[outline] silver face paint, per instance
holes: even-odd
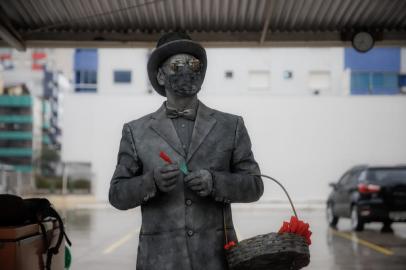
[[[201,86],[203,82],[200,70],[196,71],[193,71],[192,65],[189,65],[190,62],[197,59],[191,55],[185,54],[179,54],[171,57],[165,61],[161,67],[161,69],[164,75],[164,79],[165,89],[179,96],[186,97],[195,95],[201,90]],[[176,71],[170,66],[177,65]]]

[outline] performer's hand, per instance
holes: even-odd
[[[158,167],[154,168],[153,173],[155,182],[159,189],[164,192],[168,192],[175,188],[176,184],[177,184],[178,176],[180,172],[178,164],[174,163],[170,164],[167,164],[161,167]]]
[[[212,192],[213,186],[213,181],[211,173],[207,170],[203,169],[201,170],[192,172],[185,176],[184,181],[187,186],[192,190],[196,192],[198,195],[203,197],[207,196]]]

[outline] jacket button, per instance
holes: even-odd
[[[187,232],[188,236],[191,236],[195,233],[191,230],[190,230]]]
[[[223,198],[217,197],[215,197],[215,200],[219,202],[224,202]]]
[[[186,205],[188,206],[192,205],[192,201],[189,199],[186,200]]]

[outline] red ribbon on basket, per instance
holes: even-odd
[[[295,216],[291,216],[290,222],[288,222],[284,221],[283,224],[279,230],[278,234],[285,233],[294,233],[300,235],[304,237],[308,245],[310,245],[311,241],[310,237],[312,233],[309,229],[309,224],[304,222],[305,221],[300,220]]]

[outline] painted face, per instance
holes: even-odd
[[[186,54],[178,54],[169,58],[162,64],[161,69],[164,75],[164,81],[165,89],[174,93],[179,96],[192,96],[196,94],[200,91],[203,80],[201,75],[201,71],[202,65],[200,61],[192,55]]]

